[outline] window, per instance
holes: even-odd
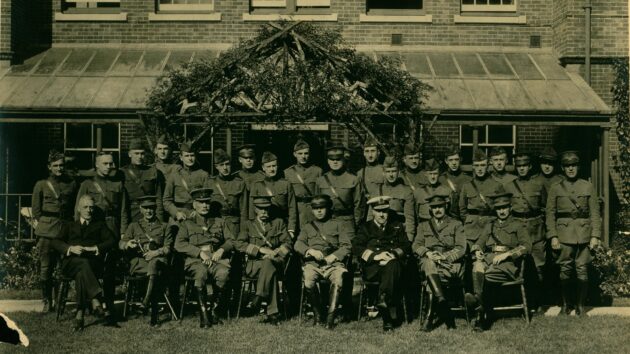
[[[508,156],[508,161],[511,161],[516,144],[516,127],[508,125],[492,126],[494,125],[485,125],[487,126],[474,127],[478,129],[478,147],[488,153],[492,147],[497,147],[499,146],[505,148]],[[460,144],[462,152],[462,160],[468,162],[472,161],[473,135],[473,127],[469,126],[460,126]]]
[[[176,12],[209,12],[214,10],[213,0],[159,0],[158,5],[158,10],[162,12],[166,11],[169,12],[171,11]]]
[[[120,0],[62,0],[62,12],[67,13],[87,14],[94,13],[120,13]]]
[[[94,159],[98,144],[98,128],[101,128],[100,143],[103,151],[112,152],[117,167],[120,167],[120,129],[119,124],[115,123],[104,124],[82,123],[66,123],[64,126],[64,142],[65,140],[64,150],[75,157],[74,166],[80,170],[91,169],[94,165]]]
[[[516,0],[462,0],[462,6],[461,10],[464,12],[516,12]]]
[[[314,14],[321,13],[329,13],[331,0],[251,0],[251,9],[253,13],[295,14],[302,13]]]
[[[373,15],[408,15],[422,12],[421,11],[423,6],[423,0],[367,0],[367,13]]]

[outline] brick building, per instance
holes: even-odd
[[[467,163],[473,145],[487,148],[499,144],[512,153],[517,150],[537,152],[547,145],[581,150],[584,156],[584,176],[592,179],[603,199],[616,203],[615,176],[611,167],[617,148],[611,115],[612,59],[628,57],[628,2],[623,0],[593,0],[585,7],[586,1],[564,0],[275,0],[47,0],[27,8],[20,1],[10,0],[0,2],[0,162],[0,180],[4,194],[29,193],[35,181],[45,174],[45,151],[54,146],[75,154],[80,168],[89,168],[96,146],[113,151],[122,164],[126,164],[124,151],[130,138],[142,134],[136,112],[143,108],[146,91],[163,71],[199,57],[212,57],[242,39],[250,37],[263,22],[277,20],[300,20],[340,29],[348,43],[372,56],[399,55],[406,69],[435,88],[428,101],[426,118],[438,117],[430,132],[425,131],[426,155],[440,157],[449,142],[460,143]],[[202,155],[206,169],[214,146],[228,149],[251,140],[282,155],[285,145],[300,133],[320,145],[333,139],[352,146],[356,141],[342,128],[322,122],[281,132],[272,127],[244,124],[216,133],[214,138],[204,144]],[[1,214],[8,216],[17,197],[3,197]],[[185,127],[192,136],[196,126]]]

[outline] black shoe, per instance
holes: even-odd
[[[485,331],[485,327],[483,321],[478,319],[477,318],[474,322],[473,327],[473,331],[476,332],[481,332]]]
[[[73,325],[73,332],[79,332],[83,331],[84,327],[84,319],[82,318],[79,319],[75,318]]]
[[[393,325],[390,321],[385,321],[384,319],[383,324],[383,331],[386,332],[390,332],[394,330],[394,326]]]
[[[107,327],[120,328],[116,319],[114,315],[108,311],[105,312],[105,317],[104,321],[103,326]]]
[[[267,315],[261,322],[263,323],[272,325],[277,326],[279,323],[279,315],[277,314],[273,314],[271,315]]]
[[[259,311],[262,301],[262,299],[257,295],[255,295],[251,302],[248,303],[246,307],[246,309],[252,313],[255,313]]]
[[[334,313],[329,313],[327,316],[325,328],[329,329],[333,329],[335,325],[335,313],[333,312]]]

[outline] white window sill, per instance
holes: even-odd
[[[432,23],[432,15],[374,15],[360,14],[359,22],[367,22],[365,23],[374,22],[381,23],[385,22],[402,23]]]
[[[169,21],[185,21],[208,22],[216,22],[221,21],[221,13],[197,13],[199,14],[189,13],[176,14],[170,13],[166,14],[162,13],[148,13],[148,19],[150,22]]]
[[[54,16],[55,21],[81,21],[98,22],[102,21],[107,22],[127,22],[127,13],[125,12],[114,14],[95,14],[64,13],[56,12]]]
[[[454,15],[454,22],[462,24],[526,24],[527,20],[525,15],[517,16],[470,16]]]
[[[294,15],[286,14],[257,14],[243,13],[243,17],[242,17],[244,21],[278,21],[282,20],[293,21],[312,21],[331,22],[335,22],[339,19],[337,14],[292,14]]]

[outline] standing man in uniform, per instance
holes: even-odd
[[[354,237],[353,230],[345,228],[336,220],[331,219],[332,199],[327,195],[319,195],[312,198],[311,205],[314,219],[302,228],[295,244],[295,251],[303,256],[305,263],[303,267],[303,278],[306,297],[310,300],[314,315],[314,324],[318,324],[324,316],[321,301],[321,295],[317,284],[319,280],[327,278],[330,282],[330,292],[328,308],[326,319],[326,327],[331,330],[334,326],[336,311],[340,294],[344,284],[344,276],[347,271],[344,261],[350,256],[351,246],[351,241]]]
[[[275,212],[276,216],[284,219],[288,226],[288,231],[292,240],[296,237],[295,232],[297,228],[297,204],[292,186],[287,180],[278,176],[278,165],[277,156],[271,152],[265,151],[261,160],[262,168],[264,175],[263,179],[252,182],[250,191],[251,195],[266,195],[271,197],[273,212]],[[255,211],[250,199],[250,212],[249,219],[255,219]]]
[[[512,216],[515,220],[520,221],[522,225],[528,232],[532,246],[531,251],[538,277],[538,283],[531,288],[535,291],[535,297],[534,302],[536,307],[540,307],[542,303],[543,281],[544,268],[546,261],[546,254],[547,244],[544,232],[545,227],[544,222],[544,210],[547,196],[542,181],[532,174],[532,167],[531,156],[526,153],[519,153],[515,155],[514,160],[518,178],[509,183],[505,186],[505,190],[512,194]]]
[[[279,320],[278,296],[279,296],[278,272],[282,273],[286,259],[292,250],[290,237],[284,220],[280,218],[274,218],[270,211],[272,205],[270,196],[265,195],[252,197],[252,202],[255,208],[255,219],[246,222],[240,232],[236,242],[238,250],[246,254],[248,258],[245,271],[248,276],[257,278],[256,294],[250,306],[252,311],[256,311],[263,301],[267,301],[266,316],[263,322],[276,325]]]
[[[451,191],[451,201],[449,211],[450,216],[460,220],[462,220],[459,213],[458,200],[462,187],[465,183],[470,182],[472,178],[471,175],[461,170],[460,166],[461,164],[461,151],[459,147],[455,145],[451,145],[448,150],[445,156],[444,161],[448,169],[440,175],[439,182],[443,185],[448,187]]]
[[[434,159],[428,159],[425,163],[424,173],[427,183],[415,189],[414,194],[415,208],[417,217],[419,223],[430,219],[430,209],[428,205],[428,198],[435,194],[448,195],[452,195],[451,191],[448,187],[443,185],[439,180],[440,173],[439,170],[439,163]]]
[[[455,322],[447,302],[442,283],[447,283],[452,279],[463,280],[464,272],[464,257],[467,247],[465,235],[462,231],[462,222],[447,215],[448,194],[435,194],[429,197],[428,202],[432,218],[419,224],[412,246],[412,250],[419,258],[419,270],[425,274],[437,305],[437,311],[430,314],[423,325],[422,330],[426,332],[433,330],[440,321],[444,321],[448,328],[455,328]],[[437,312],[437,319],[432,315]]]
[[[232,224],[237,235],[242,223],[247,220],[248,214],[247,192],[245,182],[237,175],[231,173],[231,157],[222,149],[216,149],[213,154],[214,166],[218,173],[216,176],[210,178],[206,184],[206,187],[212,188],[213,194],[213,202],[220,206],[221,214],[225,221]]]
[[[379,281],[379,288],[378,307],[383,320],[383,331],[390,331],[401,324],[398,313],[402,294],[401,287],[403,263],[411,250],[411,245],[405,233],[404,226],[401,222],[390,219],[389,196],[378,196],[369,200],[368,204],[372,210],[373,217],[371,221],[367,221],[361,224],[356,236],[352,241],[353,253],[359,256],[363,262],[363,277],[368,281]]]
[[[504,186],[516,179],[516,176],[507,172],[506,170],[506,166],[508,162],[507,153],[503,147],[493,147],[490,151],[490,161],[493,167],[492,178]]]
[[[154,152],[155,161],[153,165],[162,173],[165,179],[178,165],[172,162],[171,155],[171,148],[167,139],[165,135],[161,135],[157,140],[154,147],[153,154]]]
[[[390,208],[393,212],[392,216],[402,222],[405,226],[405,232],[410,242],[414,239],[416,223],[415,217],[413,193],[410,187],[405,185],[403,181],[399,176],[400,171],[399,162],[392,156],[388,156],[384,158],[383,167],[383,183],[378,185],[378,196],[386,195],[391,197],[389,204]],[[371,220],[373,216],[370,210],[368,214],[368,220]]]
[[[587,296],[588,286],[588,266],[592,261],[593,257],[591,253],[600,244],[601,232],[601,223],[598,199],[593,186],[590,182],[578,177],[580,159],[576,151],[566,151],[561,154],[561,162],[564,180],[551,186],[548,196],[546,214],[547,236],[551,241],[552,249],[560,252],[557,262],[560,267],[560,275],[563,303],[561,313],[566,314],[570,313],[569,303],[573,294],[570,294],[570,284],[575,270],[577,280],[576,315],[585,315],[584,304]]]
[[[81,185],[77,195],[77,206],[84,195],[89,195],[94,202],[93,220],[103,220],[107,226],[115,236],[116,242],[122,238],[128,226],[129,217],[128,200],[128,195],[123,183],[118,174],[112,176],[112,173],[115,168],[113,157],[109,152],[99,152],[96,157],[95,164],[95,177],[84,181]],[[112,250],[106,259],[106,268],[113,270],[104,272],[103,290],[107,308],[112,317],[111,323],[116,321],[113,319],[114,311],[115,279],[116,275],[114,271],[116,263],[119,258],[119,253]],[[80,218],[80,210],[76,211],[75,219]]]
[[[143,216],[140,210],[139,203],[140,198],[148,195],[156,198],[156,215],[159,220],[164,220],[164,213],[162,199],[162,193],[165,181],[163,173],[154,166],[149,166],[145,164],[145,149],[141,139],[134,139],[130,142],[128,154],[130,160],[130,164],[121,168],[124,176],[124,184],[129,196],[130,206],[131,221],[136,221],[141,220]]]
[[[461,191],[459,201],[459,212],[464,224],[464,229],[470,248],[476,242],[480,234],[489,223],[497,217],[492,208],[490,196],[494,194],[502,186],[488,174],[488,159],[484,152],[480,150],[476,150],[473,155],[472,167],[474,175],[471,181],[463,185]]]
[[[233,223],[228,223],[219,215],[212,215],[210,211],[212,196],[212,188],[201,188],[190,191],[193,199],[194,216],[189,218],[182,223],[175,241],[175,249],[186,256],[185,265],[185,272],[193,277],[200,311],[200,328],[208,328],[220,322],[216,313],[216,308],[225,305],[225,300],[222,296],[224,288],[228,280],[230,266],[229,255],[234,248],[235,237]],[[207,281],[209,277],[215,282],[210,285],[213,292],[207,307],[208,300]],[[214,306],[216,300],[218,306]]]
[[[284,170],[285,179],[292,185],[295,195],[297,203],[298,229],[313,220],[313,215],[311,211],[311,207],[310,200],[314,194],[317,179],[322,175],[322,169],[310,163],[310,147],[308,143],[300,139],[294,145],[293,154],[297,163]]]
[[[180,146],[180,158],[182,165],[177,167],[167,178],[163,197],[164,209],[171,215],[171,221],[180,222],[189,218],[193,209],[192,204],[193,200],[190,194],[191,190],[202,188],[207,182],[209,178],[208,173],[200,168],[197,159],[196,150],[191,143],[182,143]]]
[[[264,175],[261,171],[256,169],[255,166],[256,159],[255,156],[255,144],[245,144],[238,147],[237,149],[239,156],[238,160],[241,165],[241,169],[235,173],[245,182],[248,192],[251,192],[251,185],[256,181],[264,179]]]
[[[161,278],[168,264],[168,257],[173,246],[172,233],[168,232],[167,225],[157,218],[157,209],[156,196],[140,196],[138,202],[140,211],[143,217],[131,223],[119,243],[119,248],[127,253],[130,259],[130,264],[129,275],[144,275],[148,276],[147,288],[142,304],[145,309],[151,306],[150,327],[158,326],[158,305],[159,295],[163,293],[162,288],[163,282]]]
[[[53,300],[53,281],[52,276],[58,261],[59,256],[52,247],[52,240],[58,237],[64,224],[73,220],[74,199],[77,188],[75,181],[65,173],[65,155],[55,150],[51,150],[48,156],[48,163],[49,177],[37,182],[34,187],[32,197],[32,215],[34,222],[35,235],[39,238],[37,247],[39,251],[40,269],[40,279],[42,291],[43,307],[42,312],[46,313],[54,311]]]
[[[482,233],[471,249],[476,259],[473,266],[473,277],[474,297],[467,293],[466,298],[467,305],[476,305],[477,317],[474,326],[475,331],[482,331],[486,329],[490,322],[492,311],[492,300],[491,295],[496,290],[488,287],[508,282],[513,281],[519,276],[522,257],[530,252],[531,242],[526,228],[511,216],[511,194],[506,192],[500,192],[493,196],[493,204],[497,219],[487,224]]]
[[[422,156],[419,147],[412,143],[404,145],[403,158],[403,162],[406,168],[401,173],[404,184],[408,186],[415,192],[416,189],[428,183],[421,167],[422,161]]]
[[[563,180],[563,176],[557,173],[556,168],[558,161],[558,157],[556,152],[551,146],[547,146],[539,155],[539,160],[540,172],[537,177],[542,180],[545,190],[548,195],[552,185],[557,183]]]
[[[342,146],[332,146],[327,149],[327,162],[330,168],[328,172],[318,178],[316,184],[316,194],[326,194],[330,196],[333,202],[332,213],[333,219],[337,219],[347,227],[354,230],[364,214],[363,209],[362,190],[357,177],[346,170],[344,152],[346,148]]]
[[[365,140],[363,147],[363,155],[365,159],[365,166],[358,171],[357,176],[360,185],[363,191],[365,200],[369,200],[373,196],[378,196],[379,185],[382,185],[383,181],[383,168],[379,161],[380,153],[377,142],[375,139],[370,136]]]

